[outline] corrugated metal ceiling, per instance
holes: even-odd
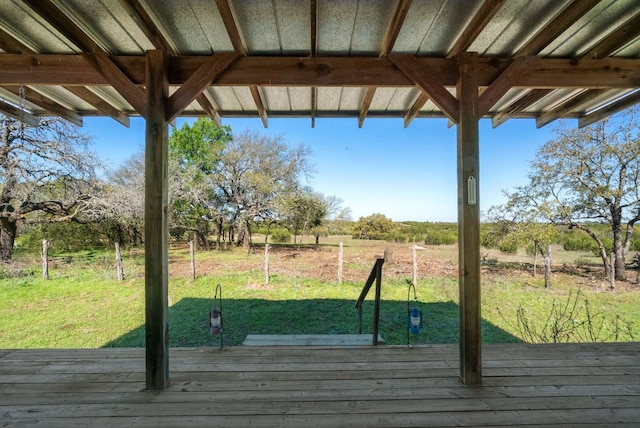
[[[523,53],[538,55],[542,58],[583,58],[596,45],[617,35],[619,46],[610,43],[604,56],[635,59],[640,58],[640,2],[636,0],[497,0],[493,1],[469,0],[216,0],[0,0],[0,49],[7,54],[15,53],[16,43],[23,53],[52,54],[78,54],[87,50],[65,30],[70,26],[52,16],[52,10],[60,12],[101,50],[111,55],[144,55],[146,51],[164,46],[174,56],[202,56],[234,51],[247,57],[385,57],[389,54],[404,54],[438,58],[455,57],[457,42],[475,27],[477,33],[463,50],[477,53],[480,57],[510,60]],[[254,116],[273,117],[294,116],[327,117],[341,116],[358,118],[382,116],[404,118],[407,125],[415,117],[442,117],[442,112],[431,99],[421,99],[422,91],[416,86],[380,87],[374,90],[364,83],[360,86],[316,85],[211,85],[205,91],[205,96],[219,116]],[[40,98],[78,115],[136,115],[133,107],[112,87],[87,84],[88,94],[62,86],[28,85],[32,95],[21,101],[13,84],[0,85],[0,105],[24,106],[30,115],[45,115],[52,111]],[[626,96],[633,104],[633,86],[592,93],[585,90],[559,88],[534,94],[528,88],[512,87],[492,106],[486,116],[493,117],[509,110],[509,117],[539,117],[572,101],[577,105],[562,112],[563,117],[582,117]],[[182,115],[206,115],[206,111],[201,102],[193,101]],[[549,40],[534,48],[530,44],[542,35],[552,35]],[[479,26],[476,21],[491,5],[496,6]],[[145,15],[155,35],[151,37],[143,25]],[[391,47],[386,53],[381,49],[391,40]],[[580,11],[572,18],[564,18],[572,11]],[[455,88],[448,86],[449,93],[455,94]],[[523,99],[526,95],[532,99],[527,104]]]

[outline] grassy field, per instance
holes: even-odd
[[[197,280],[191,281],[188,249],[181,245],[171,248],[169,290],[171,346],[217,346],[220,336],[210,336],[207,322],[217,283],[222,285],[222,307],[226,345],[240,345],[247,334],[327,334],[358,333],[358,323],[355,302],[376,258],[387,248],[393,249],[393,261],[384,265],[380,333],[387,344],[406,344],[407,283],[412,277],[411,244],[389,244],[377,241],[354,241],[346,237],[326,239],[320,246],[274,246],[271,251],[269,284],[264,281],[264,246],[256,245],[250,254],[237,248],[196,253]],[[141,249],[132,249],[123,253],[126,278],[121,282],[116,280],[113,252],[101,251],[52,256],[49,281],[42,280],[37,256],[21,254],[13,264],[0,266],[0,348],[76,348],[144,346],[144,290],[143,255]],[[483,341],[492,343],[525,341],[632,341],[640,336],[640,287],[632,280],[610,291],[595,258],[587,254],[568,253],[554,248],[554,270],[551,290],[545,289],[542,276],[533,277],[530,268],[531,258],[525,255],[503,255],[494,251],[482,251],[487,264],[483,269],[482,299]],[[410,337],[411,343],[456,343],[458,339],[458,317],[457,250],[455,246],[436,246],[418,252],[418,301],[414,303],[424,312],[424,328],[421,334]],[[344,281],[337,283],[338,241],[344,242]],[[364,332],[372,332],[372,291],[364,310]],[[555,330],[561,332],[554,338],[549,332]]]

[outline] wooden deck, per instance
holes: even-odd
[[[445,345],[412,347],[245,347],[182,349],[171,349],[171,385],[163,392],[144,391],[144,349],[22,350],[0,350],[0,426],[62,426],[137,426],[306,427],[338,427],[553,426],[638,426],[640,422],[640,343],[621,344],[513,345],[483,345],[483,386],[463,386],[458,379],[458,346]]]

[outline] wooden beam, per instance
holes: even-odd
[[[87,88],[78,86],[65,86],[64,89],[65,89],[94,107],[107,116],[111,117],[126,127],[130,127],[130,121],[129,116],[117,109]]]
[[[640,89],[614,102],[591,113],[579,118],[579,127],[582,128],[602,119],[626,109],[632,107],[640,102]]]
[[[453,121],[457,123],[459,114],[458,107],[458,102],[454,96],[430,73],[416,61],[415,57],[407,55],[394,55],[389,56],[390,61],[397,67],[419,87],[444,113],[448,117]]]
[[[168,127],[166,108],[168,95],[168,81],[167,77],[168,55],[162,50],[148,51],[147,96],[148,113],[146,119],[145,158],[145,314],[146,384],[147,390],[161,390],[167,387],[169,380],[168,284],[168,233],[167,222],[168,200]]]
[[[522,56],[516,58],[492,83],[481,95],[478,113],[479,117],[483,117],[507,92],[511,88],[518,85],[522,77],[531,70],[532,66],[537,61],[537,57],[533,56]]]
[[[42,17],[46,21],[67,38],[72,43],[78,47],[81,51],[88,52],[100,52],[105,50],[99,45],[88,35],[73,21],[50,0],[23,0],[28,6]]]
[[[15,119],[20,121],[33,127],[38,127],[40,123],[40,119],[36,116],[27,111],[18,108],[0,99],[0,112]]]
[[[640,13],[639,13],[616,29],[611,33],[593,46],[587,51],[580,56],[589,59],[596,59],[605,57],[611,54],[628,43],[636,39],[640,34]]]
[[[397,5],[391,22],[388,28],[380,50],[379,57],[386,57],[392,50],[406,17],[408,11],[413,0],[400,0]]]
[[[465,385],[477,385],[482,383],[481,334],[481,293],[480,247],[479,148],[479,119],[478,110],[479,104],[477,74],[478,59],[476,54],[461,54],[460,59],[460,78],[457,87],[457,95],[460,102],[460,116],[457,125],[458,193],[458,215],[459,281],[460,349],[460,378]]]
[[[281,57],[253,56],[240,58],[214,82],[214,86],[316,86],[337,87],[341,86],[358,87],[366,86],[411,87],[417,84],[386,58],[358,57]],[[566,88],[635,88],[640,78],[639,59],[607,58],[592,60],[585,59],[579,60],[552,58],[539,58],[528,73],[520,79],[520,86],[539,89]],[[81,55],[33,54],[1,54],[0,59],[0,85],[38,85],[94,86],[109,85],[109,81],[97,71]],[[438,76],[437,84],[442,87],[455,87],[458,76],[456,59],[420,57],[409,56],[411,64],[424,72]],[[170,58],[170,85],[182,85],[210,56],[181,56]],[[110,56],[111,61],[136,85],[143,86],[145,69],[144,56]],[[512,59],[480,58],[478,76],[480,86],[488,86],[512,63]]]
[[[536,55],[546,47],[550,43],[569,27],[600,2],[600,0],[574,0],[560,13],[541,30],[525,45],[517,51],[515,56],[530,55]]]
[[[168,120],[171,121],[183,111],[186,106],[190,103],[200,94],[238,59],[239,55],[232,53],[222,53],[213,55],[195,71],[185,83],[179,87],[177,91],[169,98],[168,113]]]
[[[372,101],[375,95],[376,87],[368,87],[365,94],[361,107],[358,120],[358,128],[362,128],[365,119],[367,115]]]
[[[95,52],[93,53],[83,53],[83,56],[111,85],[142,117],[146,116],[146,97],[145,92],[133,83],[128,77],[109,57],[109,55],[103,52]]]
[[[564,102],[558,106],[543,113],[535,119],[537,128],[540,128],[565,115],[570,112],[580,108],[581,105],[592,101],[596,98],[608,92],[606,89],[601,89],[597,90],[586,90]]]
[[[260,93],[259,87],[255,86],[250,86],[250,91],[256,105],[257,111],[262,121],[264,127],[267,128],[268,126],[268,119],[265,106],[262,100],[262,97]]]
[[[420,94],[413,104],[407,112],[404,117],[404,127],[407,128],[414,118],[418,115],[421,108],[428,102],[430,98],[428,95],[421,91]]]
[[[25,99],[52,114],[60,117],[78,126],[83,126],[83,121],[82,116],[71,110],[59,104],[55,101],[28,87],[23,86]],[[4,89],[20,97],[20,92],[19,87],[11,86],[5,86]]]
[[[485,0],[468,25],[464,28],[462,32],[458,37],[448,53],[447,58],[452,58],[456,57],[467,50],[486,26],[499,10],[506,0]]]

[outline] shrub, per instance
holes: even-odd
[[[270,236],[271,242],[278,243],[287,243],[291,242],[291,236],[290,232],[286,229],[281,228],[279,229],[275,229],[271,232]]]

